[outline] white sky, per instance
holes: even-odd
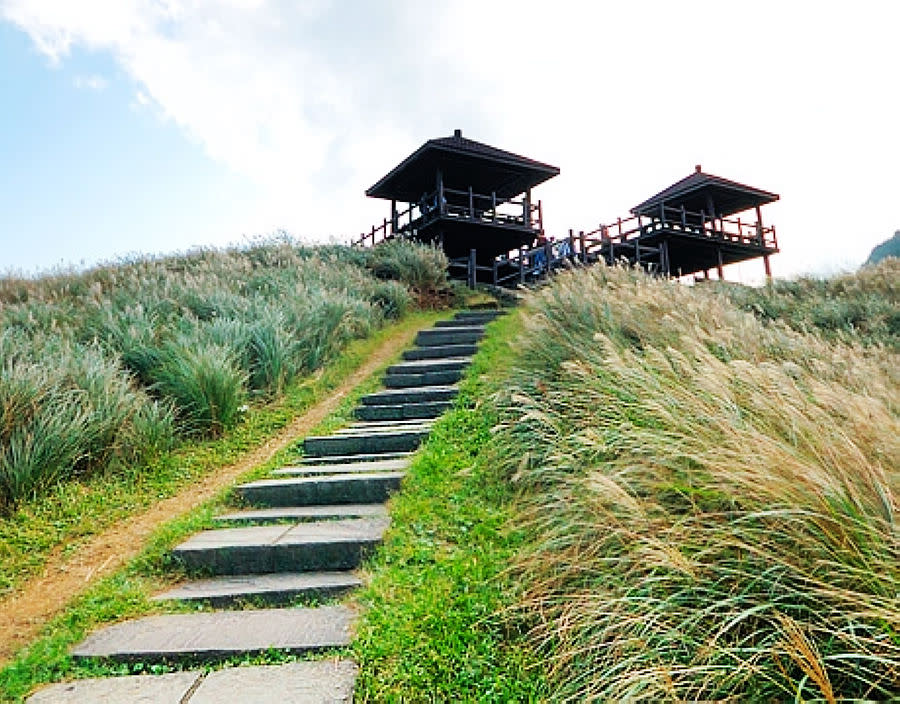
[[[450,0],[443,2],[221,0],[214,2],[167,0],[0,0],[0,16],[27,33],[50,67],[64,65],[78,49],[106,54],[131,82],[134,104],[156,111],[161,124],[175,125],[221,167],[251,179],[258,195],[211,238],[224,243],[281,228],[302,237],[348,239],[387,214],[388,204],[364,198],[364,190],[423,142],[461,128],[465,136],[560,166],[562,175],[538,188],[549,234],[591,228],[625,214],[631,206],[702,165],[705,171],[780,193],[783,200],[762,211],[777,226],[782,253],[772,261],[775,275],[832,271],[858,265],[873,246],[900,228],[900,1],[792,2],[615,1],[609,2]],[[732,274],[749,281],[761,274],[762,263],[751,263]],[[80,78],[84,86],[101,91],[113,75]],[[142,249],[140,243],[118,242],[109,255]]]

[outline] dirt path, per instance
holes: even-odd
[[[45,623],[60,612],[70,601],[96,581],[120,568],[141,551],[147,539],[157,526],[191,510],[196,505],[211,498],[246,472],[267,461],[297,438],[302,437],[337,409],[343,398],[398,352],[412,344],[417,330],[406,330],[389,339],[375,349],[363,365],[349,376],[332,394],[311,408],[259,448],[249,453],[239,461],[201,479],[178,494],[162,501],[144,512],[111,525],[65,559],[51,557],[42,574],[31,579],[13,594],[0,601],[0,664],[4,663],[21,647],[33,639]]]

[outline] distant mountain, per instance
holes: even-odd
[[[896,257],[900,258],[900,229],[894,233],[893,237],[880,244],[873,248],[865,264],[874,264],[887,257]]]

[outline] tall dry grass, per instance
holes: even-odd
[[[56,482],[141,459],[168,446],[184,435],[219,435],[240,420],[242,407],[250,397],[277,397],[293,379],[319,368],[352,339],[363,337],[417,303],[412,281],[427,279],[441,286],[433,249],[406,243],[393,247],[394,257],[404,263],[393,279],[379,264],[379,254],[337,246],[309,247],[281,237],[240,248],[198,251],[164,258],[134,259],[80,273],[61,273],[32,279],[8,276],[0,279],[0,511]]]
[[[814,701],[885,700],[900,691],[900,550],[896,522],[900,467],[900,368],[896,352],[869,338],[867,346],[797,331],[777,321],[763,322],[707,287],[690,288],[623,269],[596,268],[562,275],[525,303],[525,326],[505,390],[493,399],[502,420],[495,435],[495,459],[523,489],[519,524],[529,537],[514,568],[525,586],[521,602],[508,616],[512,626],[527,629],[546,656],[555,698],[564,701]],[[886,303],[897,311],[896,295]]]

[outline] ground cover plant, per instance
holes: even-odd
[[[212,518],[236,503],[225,488],[214,497],[159,525],[129,564],[91,585],[41,630],[41,635],[0,667],[0,702],[19,701],[38,685],[64,680],[130,674],[153,674],[209,664],[190,662],[176,665],[139,663],[78,662],[69,657],[68,650],[101,624],[145,615],[210,608],[205,606],[151,601],[150,596],[173,584],[182,573],[170,556],[172,547],[198,531],[218,526]],[[435,320],[449,316],[449,312],[425,312],[406,316],[402,321],[388,325],[370,338],[355,341],[320,373],[301,383],[290,384],[283,399],[250,410],[248,420],[221,438],[178,448],[173,464],[190,479],[260,444],[272,431],[325,397],[360,368],[378,359],[370,374],[343,394],[333,412],[310,430],[310,434],[324,434],[349,421],[361,395],[379,388],[384,368],[397,361],[397,355],[380,357],[375,350],[399,335],[411,339],[417,330],[431,326]],[[42,518],[43,527],[50,533],[73,513],[101,511],[103,520],[111,508],[116,513],[175,491],[177,482],[163,468],[155,467],[149,485],[131,483],[110,494],[95,496],[91,505],[72,506]],[[243,482],[266,476],[273,468],[289,464],[302,455],[302,440],[286,447],[235,481]],[[233,659],[219,665],[274,664],[298,658],[275,650],[256,656]],[[0,546],[15,529],[15,521],[0,524]],[[120,506],[123,494],[130,494],[131,504]],[[26,523],[35,523],[33,516],[26,516]],[[2,564],[7,567],[6,555],[0,555]],[[92,523],[102,516],[91,516]]]
[[[446,290],[446,274],[441,278],[436,250],[406,243],[392,245],[392,256],[337,246],[309,247],[281,238],[227,250],[203,250],[173,257],[141,259],[75,273],[31,279],[0,278],[0,511],[7,512],[23,499],[38,496],[62,480],[141,463],[187,436],[217,437],[240,421],[250,400],[277,398],[291,381],[318,368],[351,340],[364,337],[412,307],[424,290],[435,292]],[[384,267],[384,258],[401,261],[404,266]]]
[[[816,331],[827,338],[867,344],[883,344],[900,353],[900,307],[896,304],[900,296],[900,259],[891,256],[875,264],[863,266],[858,272],[830,277],[803,276],[793,279],[775,280],[760,288],[726,284],[721,288],[728,299],[743,310],[748,310],[764,320],[778,320],[799,331]]]
[[[356,597],[363,610],[352,651],[361,668],[356,688],[357,702],[526,702],[544,699],[543,675],[523,635],[508,628],[502,613],[514,603],[519,586],[505,570],[524,537],[520,531],[506,529],[513,515],[515,488],[482,457],[497,418],[489,408],[479,402],[495,382],[510,355],[509,340],[519,327],[514,314],[491,324],[489,332],[462,383],[455,406],[439,420],[411,466],[401,491],[390,500],[392,525],[378,554],[369,564],[371,583]]]
[[[900,464],[900,365],[890,326],[898,307],[896,263],[830,282],[775,285],[774,292],[748,292],[740,306],[713,286],[688,287],[619,268],[598,267],[564,274],[526,300],[523,331],[511,359],[506,389],[491,399],[500,420],[487,456],[521,492],[512,526],[526,535],[510,571],[525,589],[506,613],[510,630],[526,629],[545,663],[550,698],[555,701],[858,701],[891,699],[900,691],[900,544],[896,527]],[[869,327],[857,323],[837,333],[826,323],[805,324],[830,307],[842,307],[842,291],[855,295],[874,286],[879,296],[862,295],[884,314]],[[792,317],[791,296],[804,309]],[[765,305],[784,306],[783,314]]]

